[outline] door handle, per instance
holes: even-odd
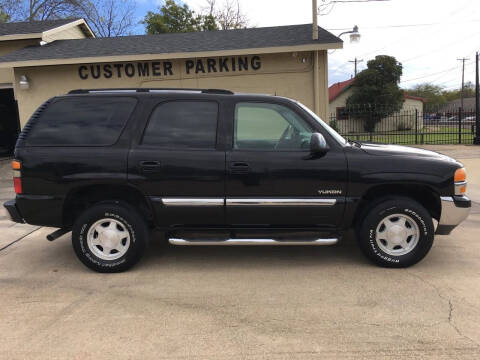
[[[244,162],[234,162],[230,163],[230,172],[233,174],[245,174],[249,172],[250,171],[250,167],[248,163]]]
[[[159,170],[161,166],[161,163],[158,161],[141,161],[140,163],[140,167],[143,172],[154,172]]]

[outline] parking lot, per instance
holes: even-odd
[[[0,214],[0,359],[43,358],[95,359],[100,358],[123,359],[354,359],[370,358],[405,359],[479,359],[480,353],[480,147],[445,145],[430,148],[458,158],[466,164],[469,183],[468,193],[474,202],[470,217],[449,236],[438,236],[430,253],[422,262],[409,269],[384,269],[373,266],[362,256],[351,235],[338,245],[330,247],[193,247],[172,247],[153,240],[148,254],[132,271],[119,274],[97,274],[85,268],[74,255],[68,234],[51,243],[44,238],[52,229],[10,223],[2,207]],[[0,160],[0,201],[13,197],[8,160]]]

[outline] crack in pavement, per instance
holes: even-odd
[[[453,318],[454,306],[452,300],[449,298],[444,296],[436,286],[423,278],[419,275],[406,271],[407,274],[417,279],[434,289],[440,299],[448,302],[449,307],[449,311],[447,320],[449,325],[454,329],[457,334],[464,338],[468,340],[479,347],[480,345],[478,342],[464,334],[462,332],[455,324]]]
[[[24,235],[8,244],[1,248],[0,247],[0,252],[6,249],[12,245],[20,241],[31,234],[40,229],[42,227],[38,227]]]

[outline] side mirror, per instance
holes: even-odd
[[[310,152],[313,154],[320,154],[328,152],[329,148],[329,147],[323,135],[319,133],[314,133],[311,135],[310,144]]]

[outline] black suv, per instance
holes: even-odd
[[[471,204],[466,195],[466,173],[461,163],[438,153],[400,146],[353,142],[345,139],[328,126],[304,105],[283,97],[233,93],[225,90],[171,89],[106,89],[102,90],[75,90],[66,95],[50,99],[37,110],[24,128],[17,142],[13,164],[16,199],[4,204],[14,221],[60,228],[48,237],[51,241],[71,230],[74,251],[83,263],[96,271],[111,272],[126,270],[138,261],[146,249],[151,229],[161,229],[170,243],[176,245],[333,245],[348,228],[355,228],[361,251],[377,264],[389,267],[405,267],[420,261],[432,246],[434,234],[447,234],[468,216]]]

